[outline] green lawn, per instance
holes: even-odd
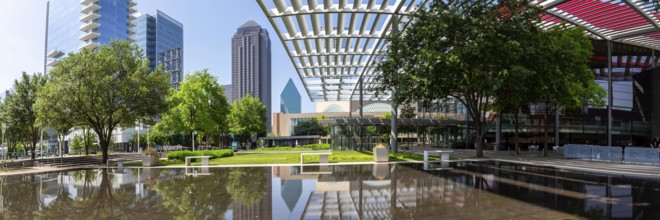
[[[300,164],[300,153],[276,153],[260,154],[252,153],[250,154],[235,154],[234,156],[214,159],[209,161],[209,165],[227,165],[250,164]],[[371,151],[334,151],[329,158],[329,162],[333,163],[340,162],[369,162],[373,161],[373,155]],[[401,152],[398,153],[390,153],[390,161],[422,161],[424,155]],[[319,156],[305,156],[305,163],[319,163]],[[441,158],[436,156],[430,156],[429,160],[437,160]],[[175,164],[171,163],[167,165],[183,165],[183,161],[176,161],[179,162]],[[192,164],[195,165],[200,165],[199,161]]]

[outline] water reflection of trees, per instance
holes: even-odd
[[[211,175],[191,177],[180,176],[170,179],[158,181],[153,189],[160,195],[160,199],[159,204],[168,210],[177,219],[213,219],[224,215],[228,207],[231,203],[231,199],[230,195],[224,187],[227,183],[227,173],[226,169],[212,170]]]
[[[248,206],[252,205],[261,200],[266,193],[264,187],[267,183],[267,171],[263,168],[250,167],[252,168],[232,168],[229,173],[229,181],[226,186],[227,191],[231,194],[234,202]]]
[[[76,199],[72,199],[70,193],[63,189],[63,185],[59,183],[57,196],[54,201],[42,207],[35,215],[47,219],[53,218],[82,219],[137,219],[168,218],[167,212],[159,206],[154,206],[151,201],[155,198],[155,195],[148,195],[144,197],[140,197],[136,194],[134,189],[129,187],[122,187],[115,190],[112,186],[113,179],[106,168],[97,172],[96,170],[80,170],[83,172],[73,172],[71,176],[74,181],[78,181],[82,180],[83,184]],[[99,177],[101,182],[95,187],[93,183]]]

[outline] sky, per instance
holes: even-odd
[[[272,73],[272,84],[271,88],[272,100],[271,106],[273,112],[280,112],[280,95],[289,78],[292,78],[301,95],[303,112],[315,112],[315,106],[310,100],[293,65],[276,33],[258,4],[256,0],[135,0],[137,4],[136,9],[143,14],[156,14],[156,10],[160,10],[182,23],[184,27],[184,70],[186,74],[199,70],[208,69],[210,73],[216,75],[220,84],[231,84],[231,39],[237,28],[249,20],[253,20],[268,30],[271,39]],[[46,5],[47,0],[2,0],[3,5],[0,9],[0,44],[3,51],[0,55],[0,91],[10,90],[14,82],[23,72],[31,73],[42,72],[44,68]]]

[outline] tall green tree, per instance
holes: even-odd
[[[44,75],[37,73],[38,74],[28,75],[24,71],[20,79],[15,80],[12,90],[14,91],[6,97],[5,110],[7,121],[14,135],[18,135],[21,141],[27,142],[27,150],[31,152],[32,159],[35,159],[35,150],[42,127],[37,121],[37,117],[34,106],[37,99],[37,93],[43,88],[47,81],[47,79]]]
[[[322,126],[321,126],[316,118],[312,118],[312,119],[303,120],[297,123],[295,127],[294,128],[294,135],[318,135],[325,136],[328,134],[326,129]]]
[[[266,123],[266,114],[267,110],[265,105],[263,105],[259,99],[248,94],[239,100],[235,100],[231,107],[231,111],[228,117],[230,132],[235,135],[241,140],[247,142],[252,135],[265,134],[267,130]]]
[[[584,30],[581,28],[553,28],[543,32],[540,38],[539,52],[537,55],[536,63],[529,67],[537,73],[535,77],[537,81],[535,88],[532,88],[540,97],[539,101],[544,105],[544,142],[543,155],[547,156],[548,149],[549,115],[557,115],[560,108],[578,108],[587,105],[596,106],[600,106],[604,105],[605,90],[594,82],[594,76],[588,65],[588,60],[592,55],[592,45],[590,39],[584,35]]]
[[[504,1],[482,1],[459,0],[455,1],[433,1],[426,7],[422,7],[412,15],[413,22],[402,33],[392,35],[389,40],[391,46],[386,52],[384,61],[379,66],[383,74],[377,78],[384,83],[377,90],[382,91],[396,90],[395,98],[396,104],[422,100],[433,100],[446,97],[457,98],[466,108],[467,114],[473,123],[476,134],[475,146],[477,157],[483,157],[483,139],[488,128],[487,114],[492,108],[494,90],[499,87],[496,80],[502,72],[513,65],[524,49],[519,42],[524,42],[539,29],[536,25],[541,10],[527,1],[520,0]]]
[[[58,147],[63,150],[65,138],[79,122],[72,120],[74,119],[71,114],[71,106],[65,106],[61,96],[49,96],[46,92],[56,91],[62,89],[58,84],[46,83],[44,86],[37,95],[35,110],[37,114],[37,123],[46,126],[53,128],[58,134]],[[52,81],[55,75],[46,75]]]
[[[229,113],[229,104],[224,94],[224,90],[223,86],[218,84],[216,77],[212,75],[206,70],[202,70],[186,76],[185,80],[181,84],[178,90],[168,99],[169,109],[163,116],[161,121],[154,126],[155,130],[171,133],[175,133],[185,132],[192,135],[193,132],[197,131],[200,137],[207,135],[212,135],[216,136],[228,130],[227,123],[227,116]]]
[[[162,113],[166,108],[166,98],[170,89],[169,82],[169,75],[165,73],[159,68],[150,73],[149,62],[137,46],[128,41],[112,41],[109,45],[105,45],[95,50],[82,49],[79,53],[71,53],[65,58],[49,73],[55,77],[48,83],[56,86],[47,86],[41,98],[48,100],[59,100],[62,106],[68,106],[72,120],[90,127],[97,135],[103,155],[103,163],[106,163],[108,156],[108,149],[111,142],[113,131],[121,125],[125,127],[131,127],[139,119],[150,118]]]

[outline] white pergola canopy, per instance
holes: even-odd
[[[430,0],[257,0],[275,30],[297,71],[309,96],[312,101],[339,101],[360,99],[357,91],[362,90],[364,100],[386,100],[390,98],[389,94],[381,94],[377,97],[370,89],[380,84],[373,78],[379,74],[375,68],[380,56],[387,46],[384,39],[390,32],[395,15],[400,29],[405,28],[409,21],[406,16]],[[660,49],[660,13],[655,12],[653,3],[637,0],[532,0],[543,8],[546,13],[542,15],[540,26],[547,28],[560,25],[585,27],[587,35],[595,39],[614,41],[654,49]]]
[[[404,27],[408,22],[405,15],[417,9],[419,5],[429,0],[310,0],[306,1],[298,0],[257,0],[262,9],[265,13],[283,44],[309,96],[312,101],[335,101],[354,100],[359,98],[356,91],[360,90],[360,79],[362,84],[363,100],[384,100],[389,99],[389,94],[381,94],[377,97],[368,89],[378,84],[373,78],[378,74],[375,69],[380,54],[387,46],[384,39],[391,29],[394,15],[398,19],[400,27]]]

